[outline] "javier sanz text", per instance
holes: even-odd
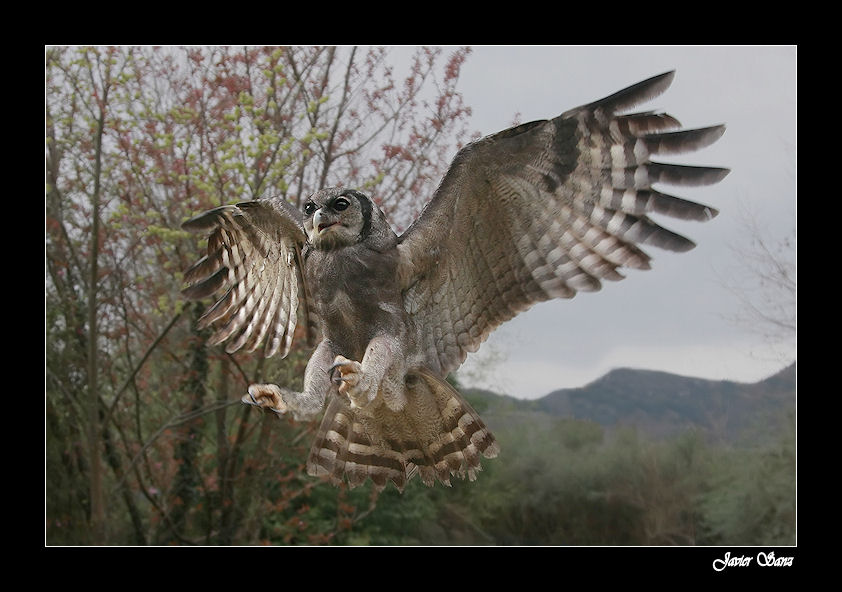
[[[747,555],[732,556],[731,552],[726,552],[723,558],[713,560],[713,570],[720,572],[729,567],[747,567],[753,564],[762,567],[791,567],[793,564],[793,557],[776,557],[773,551],[767,552],[759,552],[755,557]]]

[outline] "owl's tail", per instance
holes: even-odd
[[[433,486],[437,479],[449,487],[451,475],[474,480],[481,467],[480,457],[493,458],[499,453],[499,447],[494,437],[474,409],[450,384],[424,368],[408,372],[406,382],[406,406],[400,411],[391,410],[377,398],[368,409],[352,408],[343,396],[332,396],[308,458],[307,470],[310,475],[326,477],[336,485],[346,476],[351,487],[359,486],[370,476],[376,489],[382,490],[390,480],[402,492],[408,480],[417,473],[426,485]]]

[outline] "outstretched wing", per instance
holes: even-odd
[[[706,220],[717,214],[714,209],[653,190],[653,184],[700,185],[718,182],[730,171],[726,169],[665,164],[650,161],[650,155],[688,152],[707,146],[723,135],[724,126],[674,132],[681,125],[671,116],[650,111],[623,115],[619,114],[662,93],[672,81],[672,71],[639,83],[593,103],[567,111],[555,119],[527,123],[487,137],[461,149],[429,204],[400,240],[404,302],[409,313],[415,317],[419,341],[429,365],[445,374],[459,367],[468,353],[476,350],[494,328],[538,302],[554,298],[572,298],[577,292],[599,290],[602,280],[621,280],[620,267],[648,269],[649,257],[637,245],[650,245],[682,252],[695,246],[691,241],[656,224],[647,215],[653,212],[683,219]]]
[[[212,209],[183,223],[182,228],[195,232],[209,233],[206,255],[185,272],[185,279],[190,285],[182,291],[187,298],[200,299],[216,294],[223,294],[202,316],[198,325],[200,329],[215,323],[217,330],[209,342],[214,345],[230,339],[225,350],[230,353],[243,348],[251,352],[264,343],[263,353],[267,358],[279,352],[285,357],[291,346],[300,311],[306,320],[310,339],[316,327],[308,301],[305,284],[301,272],[301,252],[306,240],[301,213],[283,199],[277,197],[244,202]]]

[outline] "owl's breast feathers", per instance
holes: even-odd
[[[398,261],[397,252],[393,250],[382,252],[368,248],[363,242],[342,249],[327,251],[313,249],[306,253],[304,261],[305,278],[311,293],[315,294],[316,306],[326,338],[340,346],[347,356],[361,356],[370,340],[377,334],[399,335],[404,333],[406,323],[397,271]]]

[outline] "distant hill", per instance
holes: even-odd
[[[664,372],[623,368],[614,370],[584,387],[557,390],[537,400],[525,401],[474,389],[465,389],[465,394],[493,429],[496,422],[530,421],[546,425],[553,418],[565,417],[592,421],[608,429],[631,425],[655,438],[670,436],[692,427],[703,430],[714,440],[732,441],[749,436],[753,440],[764,437],[772,422],[776,423],[783,413],[795,411],[796,367],[794,363],[782,371],[758,383],[743,383],[686,377]]]

